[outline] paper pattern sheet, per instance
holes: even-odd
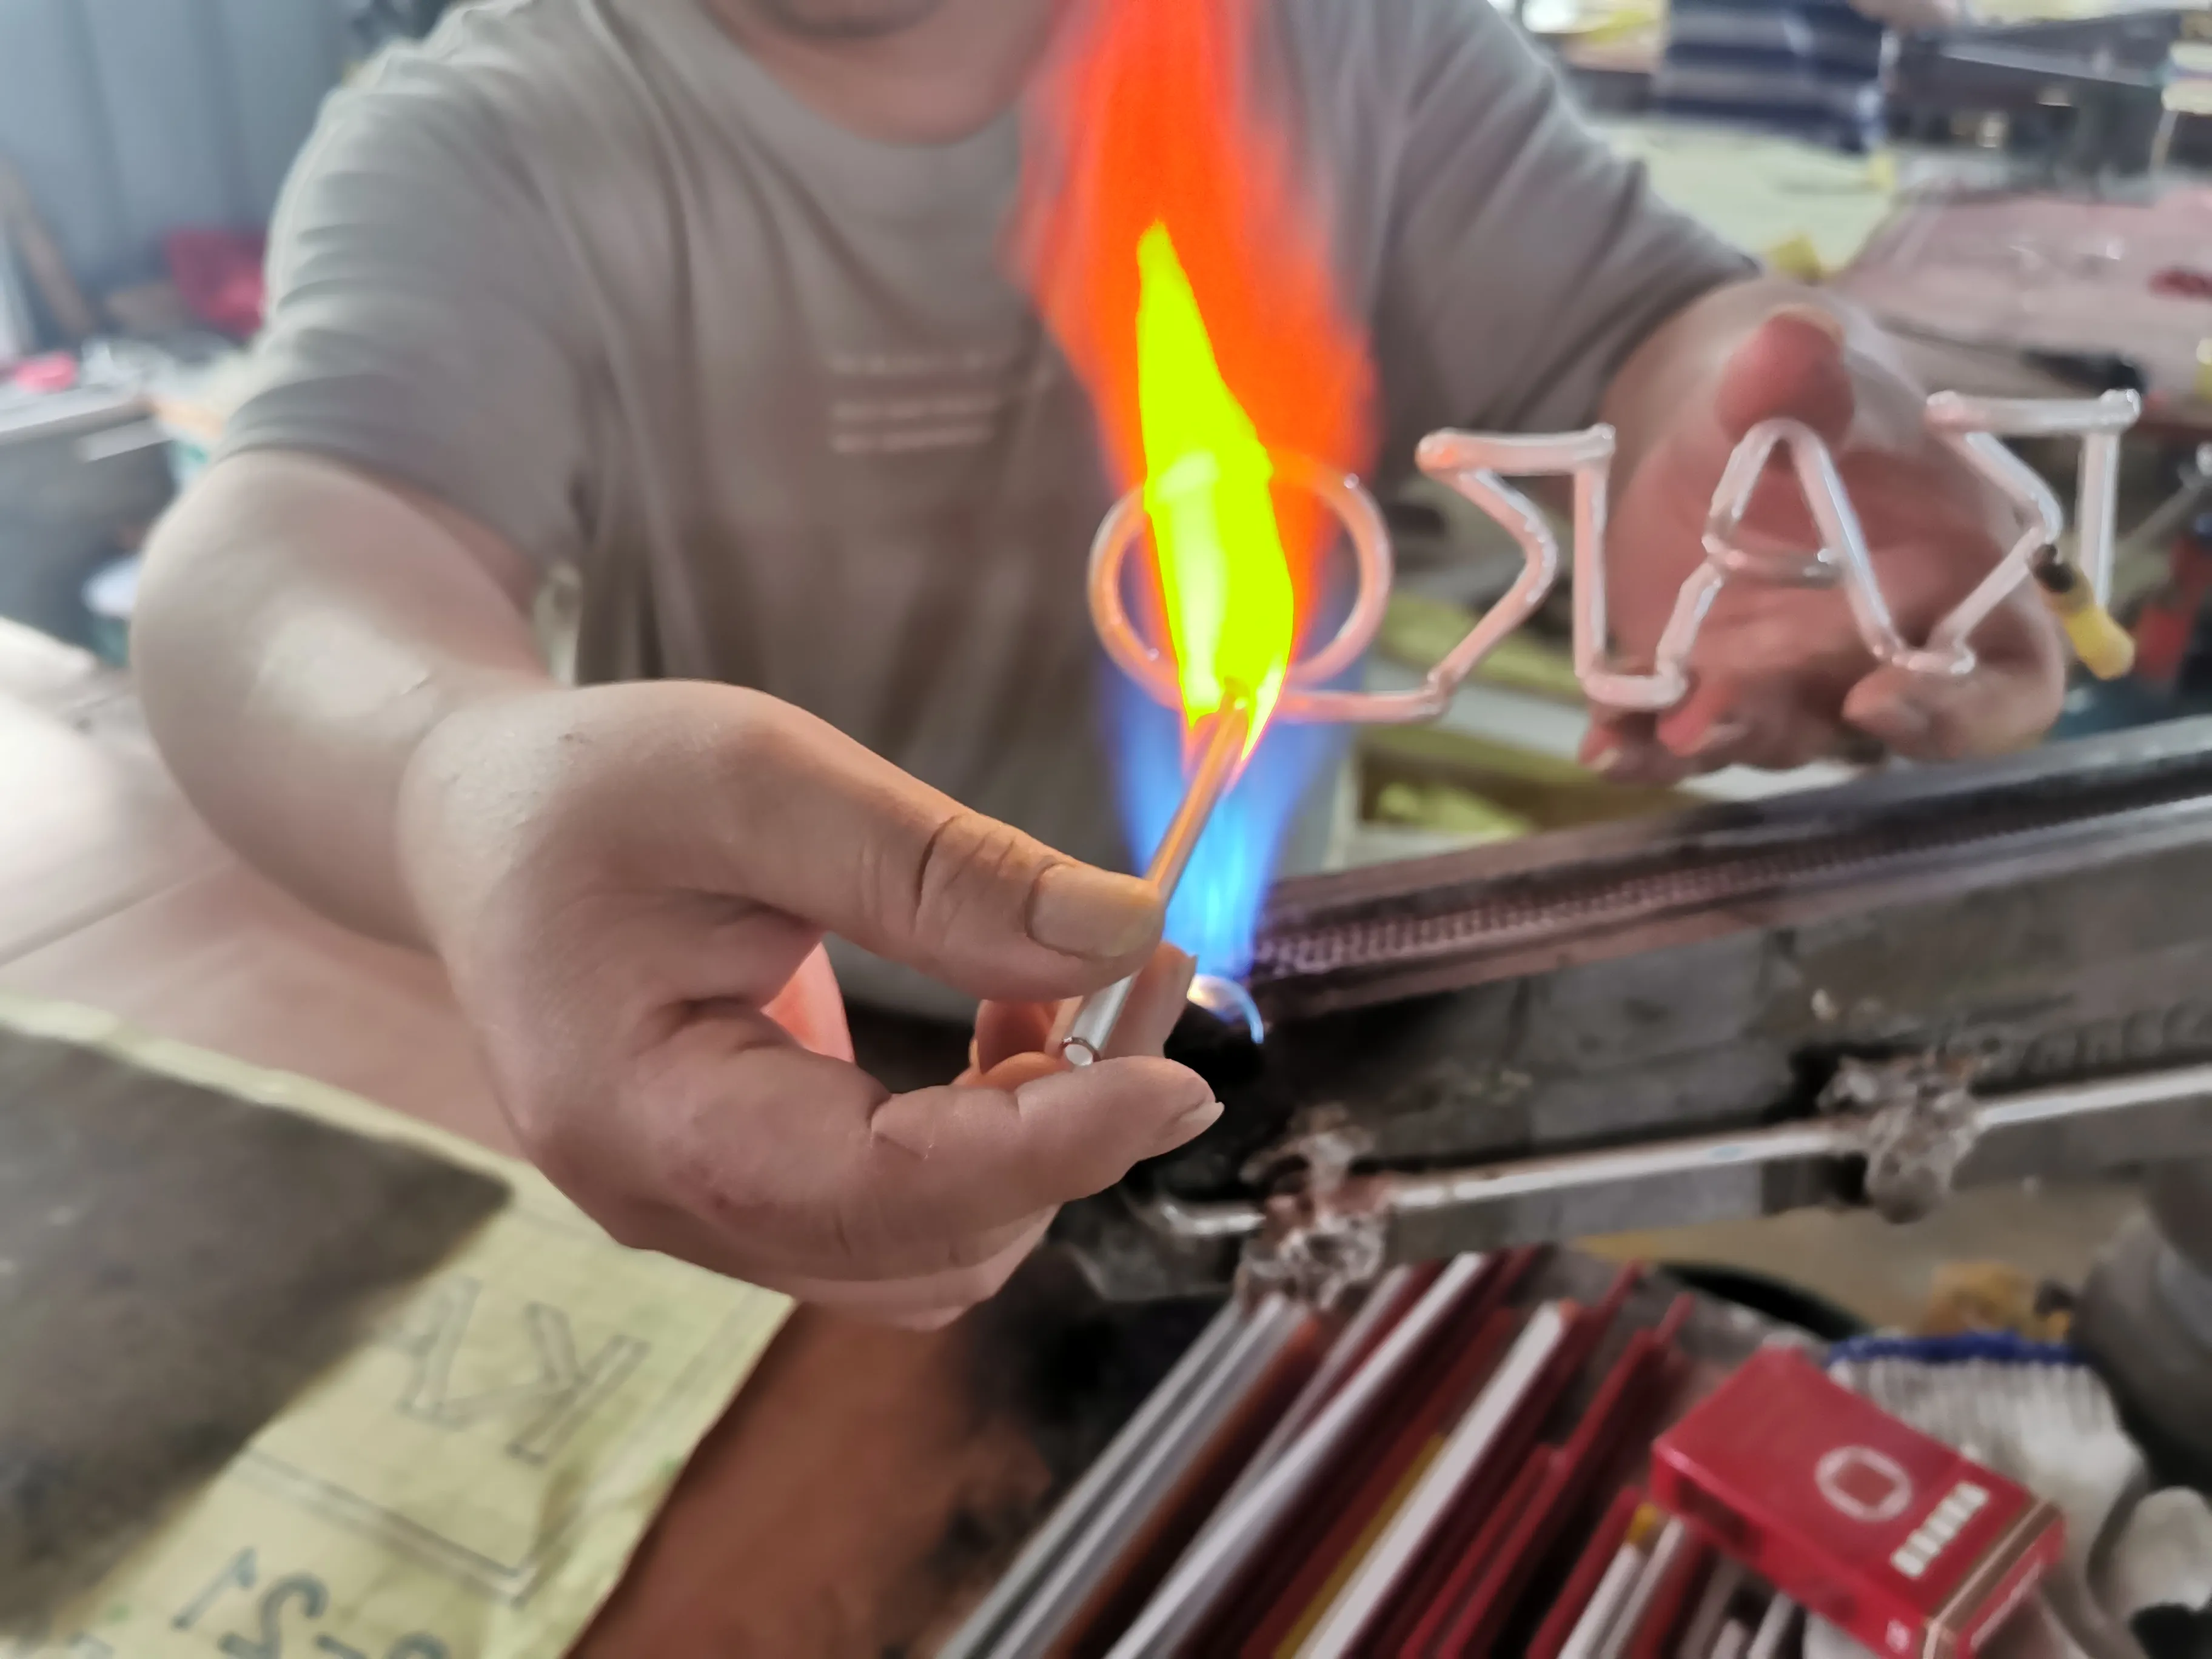
[[[532,1169],[335,1090],[126,1030],[107,1015],[0,995],[0,1024],[97,1047],[138,1065],[371,1135],[407,1141],[498,1175],[513,1191],[510,1203],[394,1310],[375,1336],[281,1412],[215,1480],[155,1526],[125,1560],[41,1631],[0,1632],[1,1659],[550,1659],[569,1647],[611,1589],[691,1451],[721,1414],[789,1311],[786,1298],[615,1244]]]

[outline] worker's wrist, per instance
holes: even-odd
[[[577,694],[544,675],[486,671],[465,675],[443,694],[444,708],[416,736],[401,770],[393,816],[393,859],[403,921],[410,942],[442,957],[471,907],[465,898],[468,815],[481,812],[483,787],[500,765],[501,745],[495,731],[525,704],[548,698],[570,698]]]

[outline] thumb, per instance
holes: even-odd
[[[1771,313],[1738,344],[1721,370],[1715,390],[1712,428],[1707,435],[1715,447],[1715,470],[1752,428],[1769,419],[1787,418],[1802,422],[1830,443],[1839,443],[1851,425],[1855,411],[1853,382],[1844,356],[1844,331],[1841,320],[1819,306],[1808,303],[1786,306]]]
[[[1149,884],[1071,860],[1011,827],[972,811],[910,776],[820,720],[786,704],[751,698],[728,744],[729,809],[718,818],[714,883],[983,998],[1046,1000],[1079,994],[1139,969],[1160,937],[1162,907]]]

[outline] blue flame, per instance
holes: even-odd
[[[1337,727],[1276,721],[1268,728],[1235,787],[1213,813],[1166,916],[1167,938],[1196,957],[1199,972],[1243,980],[1249,971],[1261,913],[1290,828],[1316,782],[1343,751],[1346,736]],[[1164,834],[1182,798],[1184,725],[1181,714],[1153,701],[1126,678],[1110,670],[1105,708],[1123,831],[1143,865]]]

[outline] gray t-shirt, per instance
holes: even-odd
[[[704,678],[755,686],[817,714],[929,783],[1079,857],[1121,861],[1092,705],[1099,661],[1083,601],[1085,550],[1109,495],[1085,398],[1006,268],[1003,236],[1020,165],[1018,115],[945,145],[894,145],[854,136],[804,106],[750,58],[695,0],[480,0],[331,100],[278,210],[257,389],[232,422],[228,448],[286,447],[332,455],[441,496],[501,532],[534,562],[581,577],[580,676]],[[1551,430],[1588,422],[1613,368],[1656,322],[1746,263],[1669,209],[1576,119],[1552,76],[1487,0],[1274,0],[1301,144],[1333,209],[1342,292],[1370,325],[1383,399],[1382,482],[1407,469],[1417,438],[1438,425]]]

